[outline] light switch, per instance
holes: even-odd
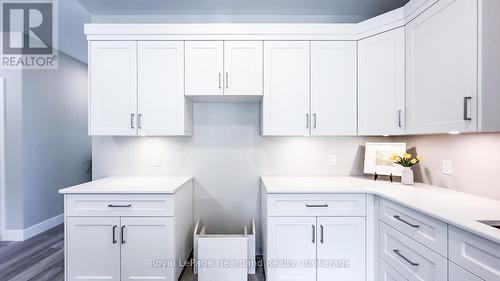
[[[452,160],[443,160],[442,163],[442,173],[446,175],[452,175]]]

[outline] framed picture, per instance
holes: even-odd
[[[369,174],[388,175],[401,176],[402,171],[402,167],[395,164],[391,157],[393,154],[402,155],[406,152],[406,143],[395,143],[385,142],[383,143],[366,143],[365,155],[364,168],[364,173]]]

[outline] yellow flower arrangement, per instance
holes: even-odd
[[[404,167],[411,167],[415,165],[421,161],[422,159],[421,155],[417,155],[414,159],[413,156],[413,155],[409,153],[404,153],[403,156],[400,156],[396,154],[394,154],[391,156],[391,160],[395,162],[395,163]]]

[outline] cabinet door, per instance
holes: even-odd
[[[224,44],[224,95],[262,95],[263,91],[263,41],[225,41]]]
[[[480,278],[460,267],[452,262],[449,262],[449,267],[448,265],[449,271],[449,281],[481,281],[484,280]]]
[[[289,280],[316,281],[316,267],[315,263],[316,259],[316,217],[269,217],[268,222],[268,250],[267,254],[268,264],[266,268],[268,280]]]
[[[90,109],[90,135],[136,135],[137,131],[136,127],[137,103],[137,43],[134,41],[92,41],[90,44]]]
[[[120,280],[120,250],[119,235],[120,219],[117,217],[68,217],[66,223],[66,228],[67,270],[67,276],[66,280],[70,281],[83,280]]]
[[[180,135],[184,134],[184,110],[185,106],[184,87],[184,43],[176,41],[143,41],[138,43],[138,131],[140,135]]]
[[[334,281],[338,280],[349,281],[364,281],[366,268],[365,251],[365,217],[318,217],[317,225],[318,225],[317,239],[318,243],[317,252],[318,265],[317,272],[317,281]]]
[[[407,58],[407,79],[408,133],[441,133],[453,131],[475,131],[477,127],[477,34],[477,1],[467,0],[441,0],[427,10],[406,26]]]
[[[337,135],[356,135],[357,131],[357,43],[354,41],[334,41],[330,42],[326,41],[311,42],[311,103],[312,125],[311,134],[320,136]]]
[[[310,42],[302,41],[270,41],[264,43],[264,85],[263,110],[263,135],[300,136],[309,135],[310,129],[310,116],[309,101],[310,91],[309,87],[310,83]]]
[[[405,55],[404,26],[397,29],[379,34],[359,41],[358,46],[358,71],[359,75],[358,79],[359,93],[358,107],[359,117],[359,135],[398,135],[404,133],[405,98],[404,80],[405,78]]]
[[[121,217],[121,228],[122,236],[120,240],[121,246],[121,281],[138,280],[175,280],[174,275],[175,268],[173,262],[177,263],[174,258],[173,218],[169,217]]]
[[[185,41],[185,95],[223,95],[223,41]]]

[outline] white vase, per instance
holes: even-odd
[[[410,167],[404,167],[402,171],[401,182],[402,184],[407,185],[413,185],[414,183],[414,174]]]

